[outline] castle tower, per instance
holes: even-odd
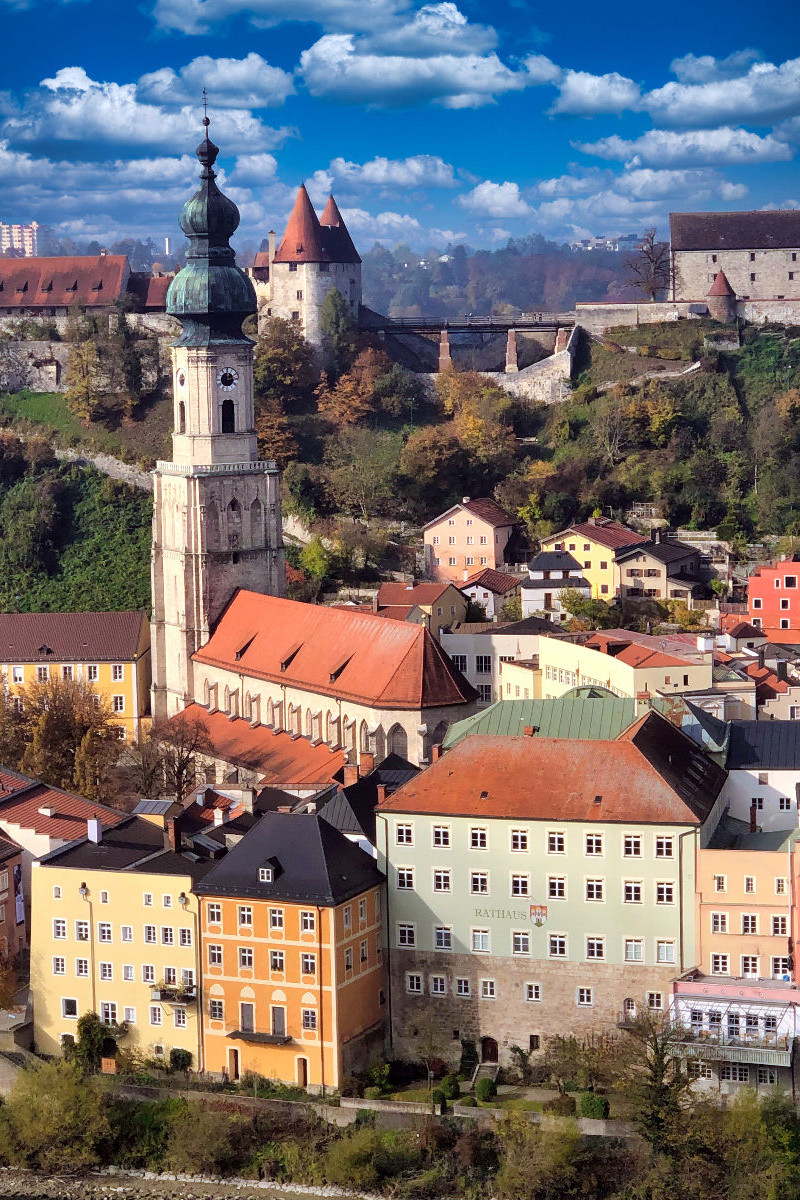
[[[723,270],[720,270],[716,275],[707,296],[707,305],[709,314],[714,320],[726,324],[734,322],[737,316],[736,295]]]
[[[306,339],[316,347],[322,343],[321,310],[326,295],[335,287],[345,299],[354,320],[358,320],[362,296],[361,275],[361,261],[333,196],[329,197],[321,219],[317,217],[304,184],[299,190],[282,239],[269,263],[269,299],[260,311],[264,317],[277,316],[298,321]]]
[[[205,136],[196,153],[202,167],[200,187],[183,208],[179,224],[190,242],[186,265],[174,278],[167,294],[167,311],[179,319],[183,331],[172,345],[173,405],[173,461],[159,461],[153,474],[154,488],[152,563],[152,712],[157,719],[173,715],[194,697],[192,653],[208,638],[211,628],[237,586],[265,594],[283,594],[285,580],[278,470],[273,462],[258,461],[253,398],[253,344],[242,332],[242,320],[257,309],[252,283],[236,265],[229,239],[240,222],[236,205],[219,191],[213,166],[219,150],[208,138],[208,118],[204,118]]]

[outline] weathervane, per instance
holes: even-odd
[[[210,125],[210,120],[208,117],[208,98],[206,89],[204,87],[202,93],[202,102],[204,111],[203,124],[206,128]]]

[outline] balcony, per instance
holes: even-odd
[[[730,1037],[722,1034],[718,1035],[706,1031],[694,1035],[690,1032],[676,1030],[676,1038],[673,1045],[676,1054],[683,1059],[698,1059],[709,1062],[714,1061],[736,1062],[779,1067],[791,1067],[793,1038],[788,1036],[776,1036]]]
[[[173,984],[167,985],[162,982],[151,988],[150,998],[153,1003],[185,1004],[197,1002],[197,990],[195,985],[181,984]]]
[[[226,1032],[226,1036],[232,1040],[241,1040],[248,1043],[279,1046],[283,1046],[291,1043],[293,1039],[290,1035],[286,1034],[258,1032],[251,1029],[234,1028]]]

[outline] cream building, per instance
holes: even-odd
[[[673,285],[672,300],[704,300],[717,274],[723,271],[737,297],[742,300],[800,300],[800,212],[796,210],[779,210],[770,212],[670,213],[670,227]]]

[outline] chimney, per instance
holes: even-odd
[[[224,823],[225,817],[225,810],[221,808],[215,808],[213,811],[213,817],[214,825],[218,826]]]
[[[465,496],[463,497],[462,498],[462,503],[465,504],[470,502],[470,498],[469,496]]]
[[[241,798],[242,806],[247,813],[254,813],[255,793],[255,789],[251,787],[243,787],[241,791]]]
[[[765,666],[765,651],[763,646],[759,647],[757,652],[758,656],[758,663],[759,669],[763,670]]]
[[[344,765],[343,772],[343,786],[348,787],[354,785],[359,780],[359,768],[357,764],[352,764],[348,763]]]
[[[784,659],[778,659],[776,665],[776,673],[779,681],[788,682],[788,662]]]
[[[165,825],[164,834],[164,845],[166,850],[170,850],[174,852],[180,852],[181,846],[181,841],[180,828],[175,817],[168,819]]]
[[[523,729],[523,736],[532,738],[534,735],[534,726],[525,726]]]
[[[431,761],[434,762],[438,761],[441,757],[443,752],[442,744],[437,744],[432,746],[431,753]]]
[[[100,818],[89,818],[87,821],[87,836],[89,841],[95,844],[100,844],[102,841],[102,822]]]
[[[107,255],[107,251],[105,247],[100,249],[100,257],[106,257]]]
[[[387,793],[387,788],[386,784],[381,783],[377,785],[377,804],[379,805],[386,799]]]
[[[757,832],[757,806],[755,801],[752,801],[750,806],[749,827],[749,832],[753,833]]]
[[[272,270],[276,249],[276,235],[274,230],[270,230],[268,234],[268,259],[270,278],[272,277]]]
[[[373,753],[361,752],[359,759],[359,769],[362,776],[369,774],[375,767],[375,757]]]

